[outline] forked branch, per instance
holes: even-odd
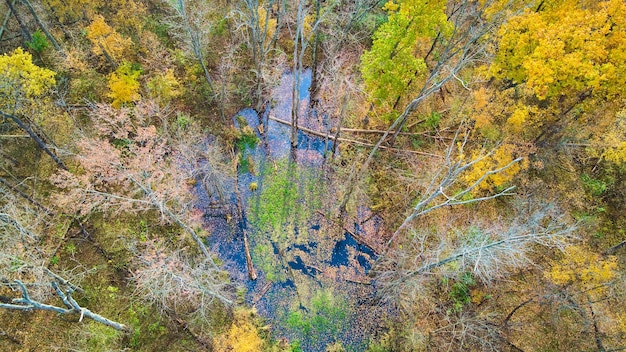
[[[39,310],[50,311],[60,314],[80,314],[79,323],[86,317],[120,331],[129,331],[126,325],[113,321],[93,312],[86,308],[82,307],[76,302],[72,296],[74,289],[69,285],[61,284],[67,287],[65,292],[60,288],[58,283],[54,281],[50,283],[67,308],[59,307],[47,304],[31,299],[26,286],[20,279],[13,282],[18,286],[21,291],[21,297],[12,299],[11,303],[0,303],[0,308],[27,311]]]

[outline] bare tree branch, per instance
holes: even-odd
[[[80,306],[71,295],[74,290],[69,286],[65,292],[62,291],[56,282],[52,282],[51,285],[58,295],[68,308],[63,308],[47,304],[31,299],[29,295],[28,290],[24,284],[19,280],[14,281],[21,291],[21,298],[14,298],[11,303],[0,303],[0,308],[25,311],[40,310],[49,311],[64,315],[69,314],[80,314],[79,323],[85,317],[89,318],[93,320],[121,331],[129,331],[126,325],[113,321],[93,312],[86,308]]]

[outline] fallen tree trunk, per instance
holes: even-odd
[[[17,194],[21,197],[25,199],[47,214],[48,215],[53,215],[53,212],[47,208],[30,196],[24,192],[13,185],[3,177],[0,177],[0,184],[2,184]]]
[[[37,24],[47,38],[52,44],[55,49],[64,57],[66,57],[65,53],[56,40],[49,31],[45,25],[40,19],[30,1],[26,0],[21,0],[22,3],[27,6],[28,9]]]
[[[244,250],[245,254],[248,273],[249,279],[255,281],[258,277],[257,273],[254,267],[250,252],[247,234],[247,225],[244,216],[241,196],[239,190],[239,185],[237,177],[235,177],[235,183],[234,187],[236,195],[237,201],[237,205],[238,215],[242,231],[243,238],[244,244]]]
[[[69,170],[62,161],[49,149],[44,141],[25,123],[21,119],[16,116],[9,114],[0,111],[0,115],[5,118],[11,119],[13,121],[21,128],[36,142],[38,146],[52,158],[58,166],[65,170]]]
[[[244,246],[244,247],[246,259],[246,262],[248,270],[248,275],[250,279],[251,280],[255,280],[259,277],[258,276],[254,267],[250,253],[249,245],[248,241],[247,232],[244,228],[243,232]]]
[[[426,132],[405,132],[391,131],[391,133],[398,133],[398,135],[415,136],[422,136],[431,138],[436,139],[445,139],[450,140],[453,138],[451,137],[435,136]],[[368,129],[363,129],[341,128],[342,132],[346,132],[360,134],[383,134],[387,131],[382,130]]]
[[[320,132],[300,126],[298,126],[298,130],[302,131],[309,134],[317,136],[323,138],[327,138],[332,140],[336,142],[345,142],[364,146],[373,147],[376,145],[369,143],[356,140],[339,137],[331,136],[324,133]],[[443,159],[444,157],[439,155],[430,153],[404,149],[383,146],[379,146],[378,149],[382,149],[401,152],[405,152],[415,154],[433,157]],[[267,119],[289,126],[293,126],[290,122],[283,120],[277,118],[270,115]],[[347,130],[342,128],[341,131],[345,131]]]
[[[59,307],[42,303],[31,299],[28,293],[26,286],[19,280],[13,281],[18,285],[22,292],[22,298],[13,298],[11,303],[0,303],[0,308],[24,311],[40,310],[51,311],[60,314],[76,314],[80,315],[79,322],[86,317],[120,331],[130,331],[126,325],[113,321],[93,312],[86,308],[79,306],[71,295],[73,290],[70,286],[65,293],[61,290],[56,282],[52,282],[53,287],[67,308]]]

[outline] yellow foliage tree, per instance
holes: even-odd
[[[234,312],[235,318],[233,323],[228,331],[215,339],[215,351],[220,352],[257,352],[262,351],[265,344],[262,338],[260,337],[258,328],[254,325],[252,321],[254,318],[254,311],[239,309]]]
[[[108,86],[110,90],[108,97],[113,98],[112,106],[119,108],[122,104],[136,101],[141,98],[139,91],[140,85],[138,79],[141,72],[140,70],[134,69],[130,63],[121,64],[116,71],[110,74],[108,82]]]
[[[165,72],[158,74],[154,77],[148,81],[147,86],[149,92],[152,98],[156,99],[163,104],[169,103],[172,99],[177,97],[181,95],[181,87],[179,82],[171,69],[167,69]]]
[[[586,292],[596,299],[606,292],[607,284],[616,278],[618,267],[617,258],[613,256],[602,257],[601,255],[592,252],[581,246],[572,245],[566,248],[562,259],[553,263],[551,270],[545,274],[555,284],[562,286],[573,285],[582,292]]]
[[[492,101],[498,106],[495,113],[494,123],[499,124],[512,136],[516,135],[535,140],[556,142],[566,136],[586,140],[592,135],[598,135],[604,132],[602,128],[610,125],[607,121],[614,120],[618,102],[626,93],[626,36],[626,3],[622,0],[587,1],[582,0],[553,0],[541,2],[541,6],[529,8],[512,18],[499,30],[497,52],[488,73],[500,81],[505,91]]]
[[[274,36],[276,29],[277,22],[276,18],[269,16],[266,9],[262,4],[258,8],[258,15],[259,27],[261,30],[261,35],[265,36],[262,38],[263,42],[270,43],[271,38]]]
[[[495,77],[510,79],[517,83],[525,83],[532,88],[537,98],[543,100],[589,89],[612,96],[623,91],[623,86],[626,81],[626,69],[623,64],[626,59],[626,36],[624,32],[626,21],[626,6],[622,0],[597,1],[593,4],[586,4],[578,0],[549,0],[540,12],[527,9],[522,15],[512,18],[500,31],[499,50],[491,69]]]
[[[89,16],[92,12],[103,4],[103,0],[43,0],[43,3],[48,6],[59,19],[60,22],[69,22],[81,16],[85,13]]]
[[[125,38],[107,24],[101,15],[96,15],[91,23],[87,28],[87,38],[92,42],[92,52],[97,55],[103,55],[111,60],[120,60],[130,48],[132,43],[130,38]]]
[[[626,170],[626,108],[624,108],[615,114],[615,120],[611,122],[609,126],[607,126],[606,131],[597,137],[593,144],[598,146],[593,148],[588,148],[591,154],[597,154],[593,156],[599,156],[605,160],[616,165]]]
[[[39,67],[32,62],[32,55],[21,48],[16,48],[10,55],[4,54],[0,56],[0,89],[0,109],[7,113],[13,114],[22,110],[26,102],[30,102],[32,98],[38,97],[46,93],[55,83],[55,72],[48,69]]]
[[[514,154],[516,150],[515,146],[510,144],[503,144],[496,149],[488,156],[477,162],[468,173],[462,179],[468,184],[473,184],[481,178],[486,173],[490,170],[500,169],[511,163],[515,159]],[[515,163],[500,172],[489,175],[471,191],[471,195],[478,195],[485,191],[496,189],[507,186],[520,171],[527,167],[527,162]],[[474,153],[473,158],[479,158],[479,153]]]

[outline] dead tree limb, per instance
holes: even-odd
[[[248,240],[247,231],[244,229],[243,233],[244,247],[246,257],[246,261],[247,265],[249,278],[252,280],[257,280],[258,276],[254,267],[251,256],[250,251]]]
[[[23,42],[32,41],[32,37],[22,18],[16,10],[14,5],[16,1],[5,0],[6,3],[10,11],[14,16],[21,30]]]
[[[318,137],[327,138],[336,142],[344,142],[370,147],[374,147],[374,144],[369,143],[351,139],[344,138],[333,136],[317,131],[300,126],[296,128],[301,131]],[[383,146],[379,146],[378,149],[382,149],[400,152],[403,152],[421,155],[428,156],[436,158],[443,158],[442,156],[435,154],[424,152],[412,150]],[[289,126],[293,126],[290,122],[283,120],[277,118],[270,115],[267,119]],[[341,131],[346,131],[346,129],[341,129]]]
[[[9,181],[2,177],[0,177],[0,183],[31,203],[44,212],[48,215],[53,215],[53,212],[44,206],[33,198],[10,183]]]
[[[6,30],[7,25],[12,13],[12,11],[10,7],[8,12],[7,10],[6,16],[5,14],[5,19],[3,20],[2,27],[0,27],[0,40],[1,40]],[[14,5],[16,1],[17,0],[12,0],[12,4]]]
[[[93,312],[86,308],[80,306],[71,295],[74,290],[69,286],[64,293],[55,281],[50,284],[67,307],[68,308],[64,308],[39,302],[30,298],[27,288],[19,279],[13,282],[21,289],[21,297],[12,299],[12,303],[0,303],[0,308],[24,311],[42,310],[54,312],[58,314],[76,314],[80,315],[79,322],[82,322],[83,318],[86,317],[120,331],[130,331],[126,325],[113,321]]]
[[[59,44],[49,31],[45,25],[41,20],[29,0],[20,0],[25,5],[26,5],[34,19],[37,24],[47,38],[52,44],[55,49],[64,57],[67,56]]]
[[[69,170],[68,169],[65,164],[49,149],[47,145],[32,128],[18,117],[4,112],[0,110],[0,116],[7,118],[13,121],[21,128],[28,133],[31,138],[35,141],[39,148],[48,154],[55,162],[59,167],[65,170]]]
[[[626,240],[623,241],[609,248],[602,253],[605,255],[612,255],[616,253],[619,249],[626,246]]]

